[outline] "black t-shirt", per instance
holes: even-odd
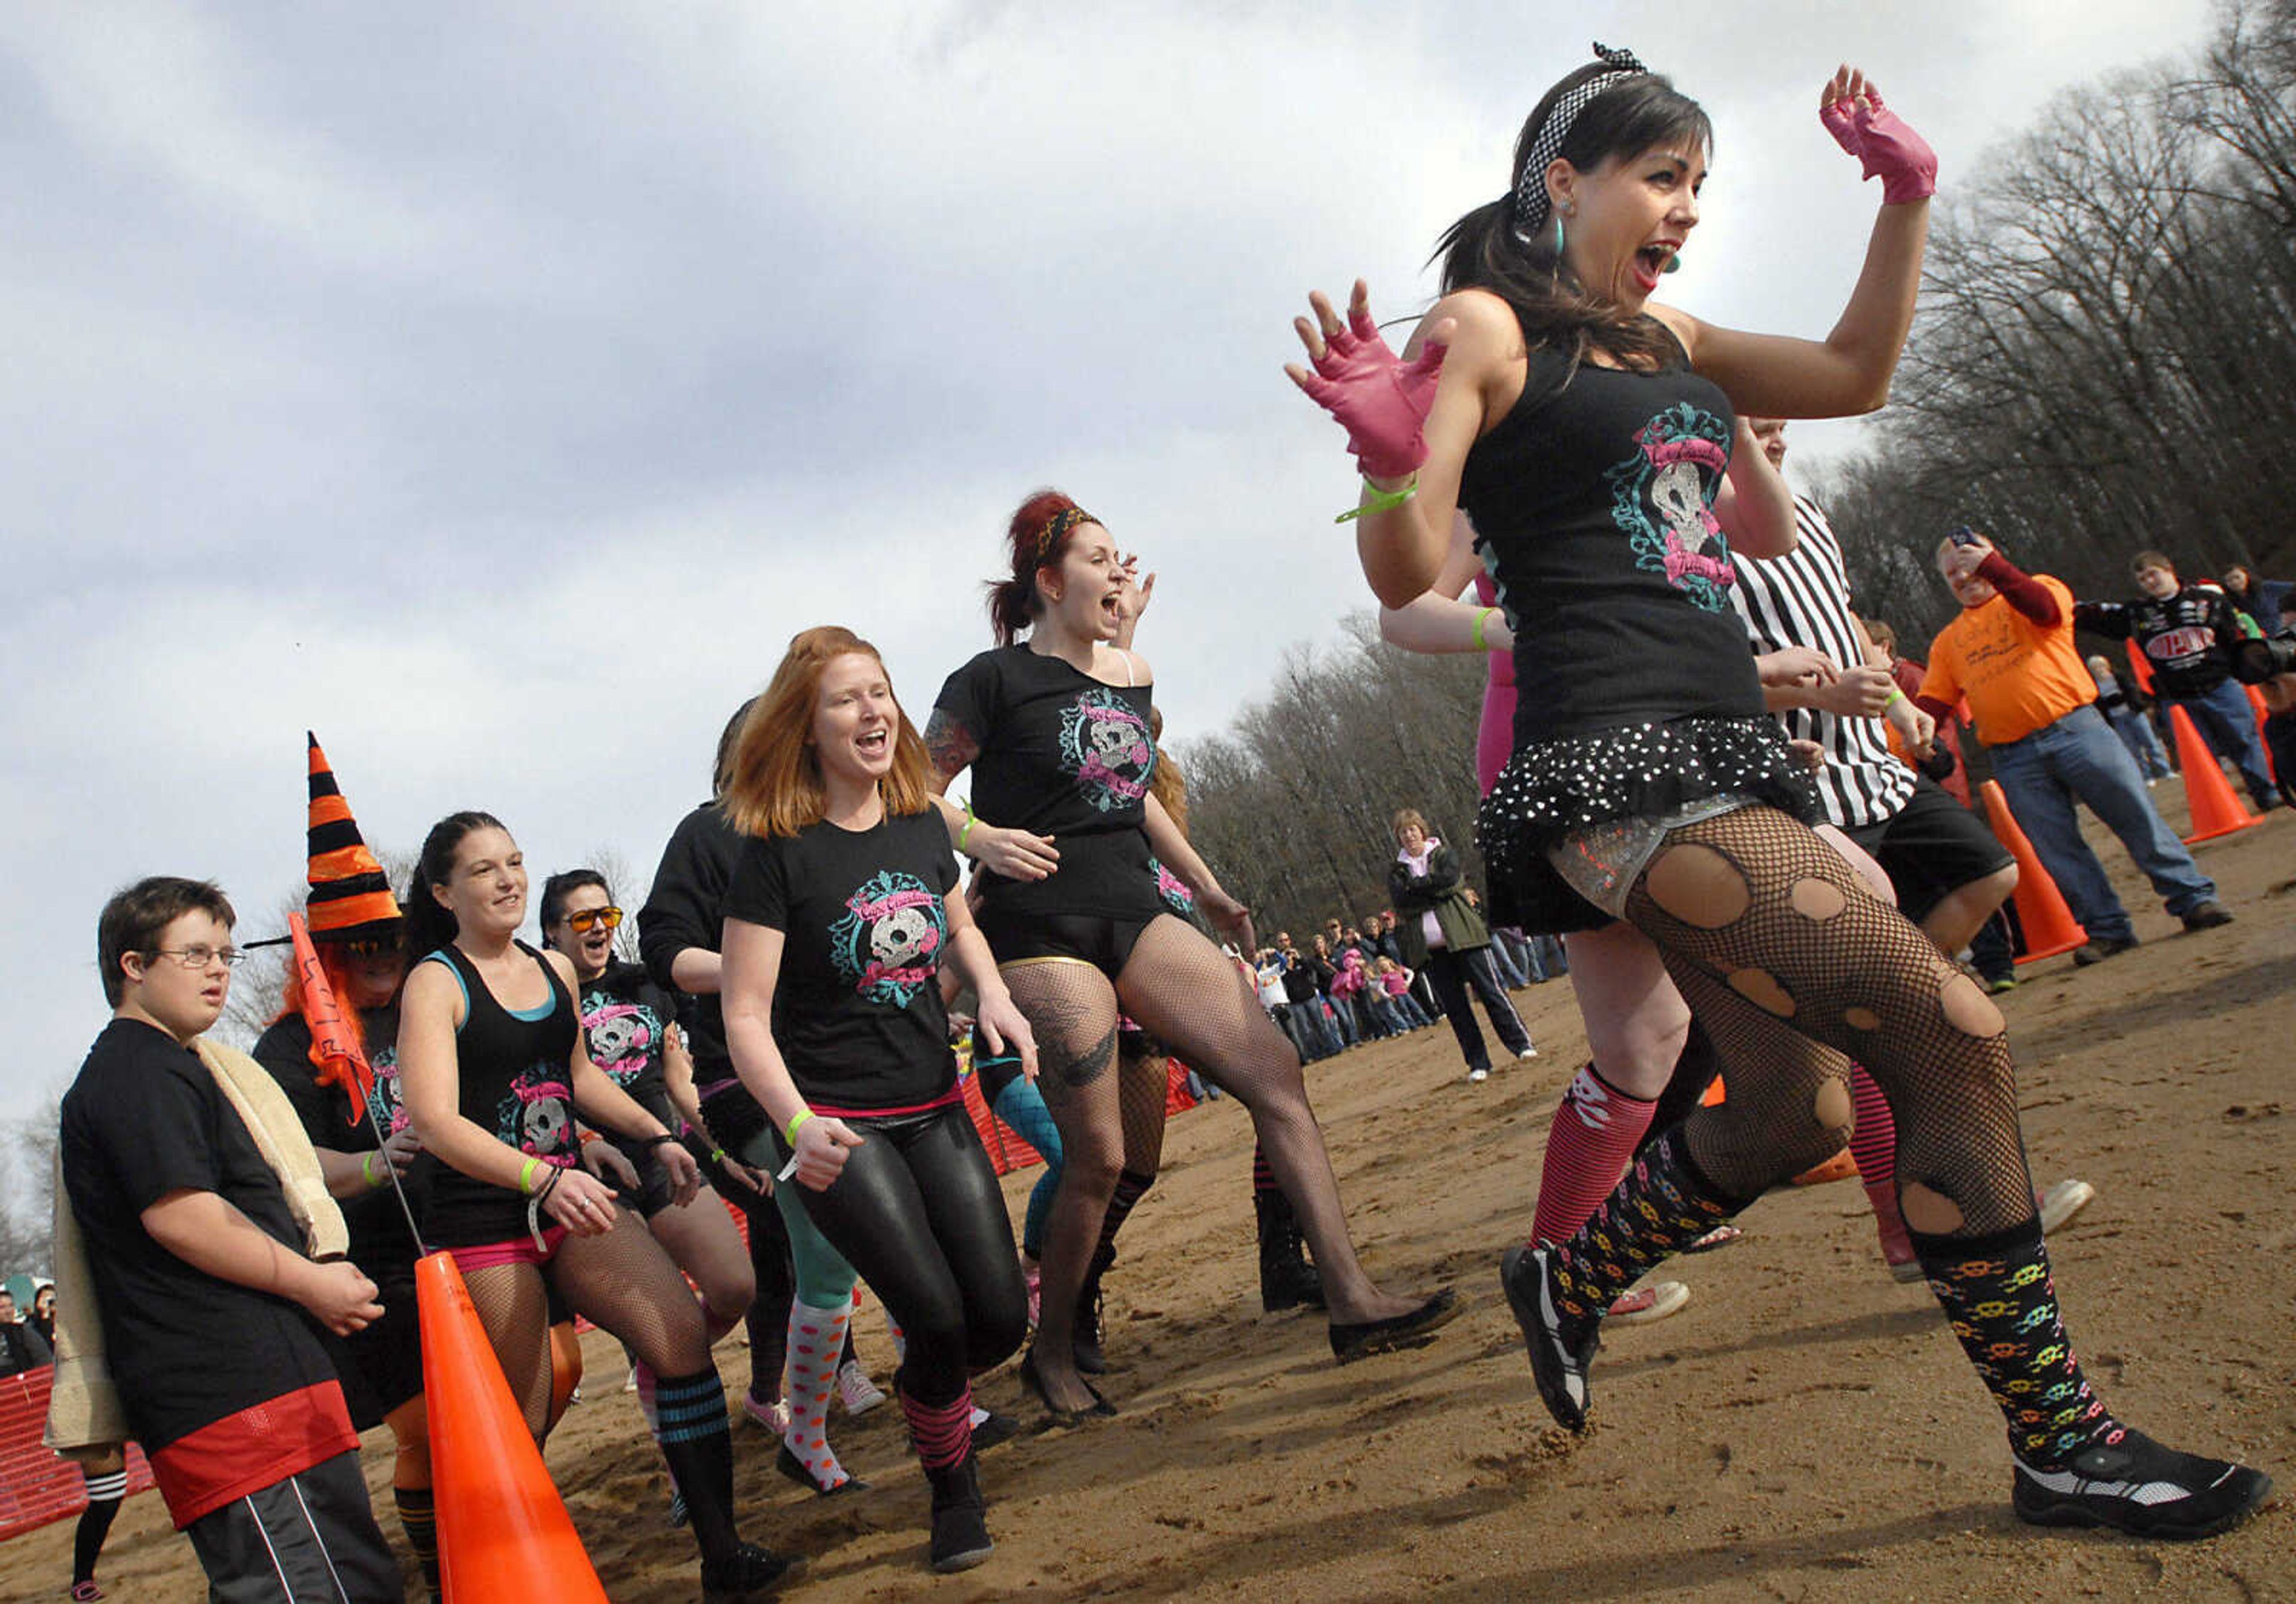
[[[798,1090],[816,1108],[857,1111],[909,1108],[931,1102],[952,1090],[956,1072],[937,978],[950,934],[945,900],[957,883],[957,867],[937,810],[886,818],[872,830],[855,832],[820,821],[794,836],[750,839],[726,896],[726,916],[784,932],[785,942],[775,990],[773,1026],[775,1041]]]
[[[257,1042],[251,1053],[281,1086],[314,1147],[358,1155],[379,1150],[382,1136],[405,1129],[409,1120],[401,1101],[396,1055],[397,1011],[395,1006],[361,1013],[362,1032],[384,1125],[380,1136],[372,1113],[354,1126],[348,1123],[349,1093],[346,1087],[320,1085],[309,1054],[313,1037],[300,1012],[290,1011],[272,1024]],[[416,1255],[404,1215],[389,1184],[357,1197],[337,1199],[348,1230],[350,1259],[380,1284],[387,1269],[411,1269]],[[400,1177],[410,1204],[419,1211],[436,1159],[425,1153]]]
[[[545,1164],[565,1168],[579,1162],[578,1140],[574,1125],[570,1068],[579,1021],[562,980],[545,959],[521,942],[517,949],[541,968],[549,984],[549,1002],[532,1011],[511,1011],[496,998],[467,956],[451,944],[422,961],[446,962],[463,988],[467,1011],[456,1038],[460,1114],[500,1142]],[[425,1238],[436,1246],[477,1246],[515,1240],[528,1234],[527,1199],[517,1191],[476,1179],[442,1162],[432,1180],[422,1223]]]
[[[661,856],[646,902],[638,915],[641,953],[649,975],[665,994],[676,993],[672,966],[678,953],[693,948],[716,953],[719,949],[726,892],[744,839],[714,802],[701,804],[679,822]],[[716,994],[693,994],[681,1017],[688,1052],[693,1057],[697,1082],[703,1087],[732,1076],[731,1059],[725,1043],[721,1004]]]
[[[1729,547],[1710,509],[1729,461],[1735,416],[1720,389],[1679,363],[1654,373],[1626,372],[1582,363],[1563,383],[1563,357],[1533,344],[1523,396],[1505,419],[1469,450],[1458,499],[1473,520],[1478,547],[1516,639],[1514,746],[1685,717],[1758,717],[1765,708],[1744,630],[1729,596],[1737,578]]]
[[[275,1240],[300,1255],[306,1247],[278,1181],[239,1116],[195,1054],[152,1025],[115,1019],[98,1037],[62,1105],[61,1149],[65,1187],[83,1238],[100,1307],[106,1353],[135,1438],[152,1453],[200,1428],[290,1393],[336,1381],[336,1371],[312,1319],[294,1302],[213,1277],[163,1248],[142,1226],[141,1213],[172,1191],[190,1190],[215,1192]]]
[[[675,1005],[642,966],[613,959],[598,977],[580,984],[579,1008],[586,1044],[594,1065],[674,1133],[678,1122],[668,1099],[662,1069],[667,1032],[676,1019]],[[604,1133],[634,1163],[652,1157],[654,1147],[608,1128]]]
[[[2075,626],[2118,639],[2133,639],[2152,668],[2154,693],[2174,699],[2206,696],[2231,676],[2232,650],[2244,638],[2231,602],[2222,593],[2187,585],[2164,600],[2144,596],[2125,602],[2085,602],[2075,606]]]
[[[985,651],[948,677],[936,702],[936,711],[972,735],[980,749],[972,763],[972,804],[977,816],[995,825],[1053,837],[1062,859],[1057,872],[1041,882],[1012,881],[984,870],[980,879],[984,899],[1002,912],[1077,914],[1149,921],[1164,910],[1143,827],[1156,756],[1151,736],[1151,687],[1107,685],[1065,661],[1018,645]]]

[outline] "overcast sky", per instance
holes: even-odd
[[[979,596],[1011,507],[1041,484],[1068,488],[1160,576],[1142,639],[1175,737],[1221,726],[1292,644],[1323,641],[1368,596],[1332,513],[1355,497],[1339,433],[1282,378],[1304,291],[1367,275],[1382,316],[1414,311],[1433,291],[1422,263],[1445,225],[1503,190],[1520,119],[1595,37],[1631,47],[1710,108],[1718,134],[1703,218],[1665,296],[1712,322],[1822,335],[1853,282],[1877,195],[1816,123],[1816,93],[1838,61],[1863,64],[1938,149],[1947,192],[2062,87],[2194,46],[2209,26],[2205,0],[1454,5],[660,4],[218,6],[53,2],[0,10],[0,258],[11,618],[0,730],[9,972],[25,1050],[0,1086],[0,1115],[20,1113],[71,1074],[102,1019],[92,930],[102,898],[144,872],[216,876],[241,902],[246,939],[303,872],[303,730],[316,728],[373,844],[408,851],[443,812],[482,806],[511,824],[539,879],[605,844],[645,872],[703,784],[717,730],[803,626],[840,621],[878,641],[918,722],[946,674],[988,642]],[[1806,461],[1854,446],[1856,424],[1797,426]]]

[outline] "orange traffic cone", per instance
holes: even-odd
[[[2019,872],[2013,898],[2028,950],[2015,960],[2020,965],[2066,953],[2085,945],[2088,937],[2013,818],[1998,782],[1988,780],[1980,788],[1989,822],[1997,837],[2012,852]]]
[[[2194,833],[2183,838],[2188,845],[2231,833],[2261,822],[2238,798],[2222,773],[2216,754],[2200,735],[2185,708],[2171,705],[2170,718],[2176,735]]]
[[[548,1596],[556,1604],[607,1604],[607,1597],[517,1407],[452,1256],[441,1251],[421,1257],[415,1269],[442,1581],[447,1604],[481,1604],[530,1596]]]
[[[2267,773],[2277,782],[2281,777],[2271,753],[2269,738],[2266,735],[2266,728],[2270,714],[2259,687],[2254,683],[2243,686],[2258,729],[2259,744],[2263,751]]]
[[[2128,654],[2138,689],[2149,694],[2152,692],[2152,671],[2150,663],[2139,649],[2136,641],[2132,638],[2126,642]]]

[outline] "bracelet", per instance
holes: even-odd
[[[521,1173],[518,1188],[527,1195],[536,1196],[534,1183],[535,1173],[543,1166],[538,1158],[529,1157],[526,1160]]]
[[[1890,697],[1885,700],[1883,711],[1885,713],[1898,703],[1906,700],[1902,689],[1893,689]]]
[[[966,822],[961,829],[956,840],[956,849],[961,853],[966,852],[966,845],[971,831],[978,822],[969,799],[963,804],[966,816]]]
[[[1354,509],[1342,512],[1334,519],[1334,523],[1344,523],[1368,515],[1393,510],[1413,498],[1416,495],[1418,474],[1414,469],[1403,487],[1394,491],[1383,491],[1372,484],[1368,476],[1365,476],[1365,484],[1370,498]]]
[[[551,1166],[550,1174],[538,1191],[534,1194],[533,1202],[538,1206],[545,1199],[565,1172],[558,1166]]]
[[[797,1133],[805,1122],[814,1117],[813,1111],[809,1108],[801,1109],[789,1120],[783,1133],[793,1150],[797,1142]]]
[[[726,1161],[727,1154],[722,1147],[713,1147],[709,1151],[709,1158],[712,1164],[721,1166]]]
[[[1485,637],[1485,625],[1489,617],[1499,610],[1496,606],[1484,608],[1478,611],[1474,618],[1471,633],[1472,642],[1476,651],[1489,651]]]
[[[648,1148],[657,1148],[666,1144],[670,1145],[682,1145],[678,1137],[666,1132],[656,1135],[640,1139],[640,1144]]]
[[[382,1186],[386,1183],[376,1176],[372,1166],[376,1152],[370,1151],[362,1160],[362,1174],[368,1186],[372,1189]]]

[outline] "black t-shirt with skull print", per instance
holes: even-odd
[[[1146,801],[1156,760],[1151,732],[1151,687],[1108,685],[1061,659],[1016,645],[982,652],[948,677],[936,702],[938,714],[972,734],[979,748],[972,766],[974,813],[988,823],[1053,838],[1061,860],[1056,872],[1039,882],[1013,881],[984,870],[978,878],[986,902],[1004,914],[1074,914],[1148,922],[1165,910],[1144,828]]]
[[[579,985],[579,1009],[586,1046],[594,1065],[674,1133],[680,1121],[669,1103],[662,1075],[667,1033],[676,1019],[676,1007],[668,994],[653,984],[644,966],[612,958],[600,975]],[[654,1145],[602,1126],[603,1133],[642,1173],[654,1158]]]
[[[746,842],[726,898],[725,915],[783,932],[785,940],[775,995],[772,1031],[791,1077],[810,1105],[822,1111],[862,1113],[915,1108],[939,1100],[955,1087],[955,1069],[937,977],[950,936],[946,900],[957,883],[957,868],[939,813],[931,810],[909,816],[888,816],[870,831],[850,831],[823,820],[791,837],[755,837]]]

